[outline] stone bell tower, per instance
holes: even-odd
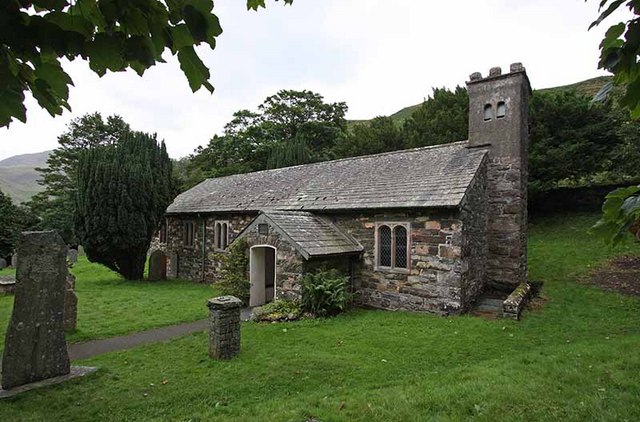
[[[487,173],[487,241],[488,245],[487,284],[497,288],[511,289],[527,279],[527,220],[528,102],[531,91],[530,84],[524,68],[521,63],[515,63],[510,66],[510,73],[502,74],[500,67],[492,68],[488,76],[483,78],[480,73],[473,73],[467,83],[469,98],[469,147],[485,147],[489,149]]]

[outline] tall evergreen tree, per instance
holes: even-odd
[[[155,136],[139,132],[134,132],[115,145],[97,147],[83,152],[80,157],[77,174],[78,188],[76,200],[76,231],[90,261],[100,263],[119,273],[127,280],[142,280],[147,252],[154,232],[157,228],[166,208],[173,198],[172,163],[167,154],[164,142],[158,143]]]
[[[0,258],[5,258],[15,250],[19,236],[22,231],[31,230],[37,228],[39,222],[37,218],[31,213],[29,209],[23,206],[18,206],[13,204],[11,198],[0,190]]]
[[[464,140],[468,138],[468,95],[465,88],[458,86],[453,92],[445,88],[434,88],[431,97],[424,101],[420,108],[413,113],[404,123],[403,129],[405,137],[406,147],[410,148],[441,144]]]
[[[77,163],[82,151],[105,145],[113,145],[128,134],[131,130],[129,126],[120,116],[114,115],[110,116],[104,121],[102,115],[96,112],[72,120],[69,124],[66,131],[58,137],[59,146],[49,155],[46,168],[37,168],[41,175],[39,182],[44,187],[43,191],[33,197],[28,205],[41,219],[41,227],[45,229],[53,229],[58,231],[68,243],[76,243],[73,217],[75,213],[76,179]]]

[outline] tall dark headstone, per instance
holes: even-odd
[[[164,252],[160,250],[156,250],[151,253],[149,260],[149,264],[148,277],[149,281],[155,281],[166,280],[167,276],[167,257]]]
[[[64,306],[67,275],[67,247],[61,237],[54,230],[45,232],[22,232],[18,248],[19,259],[16,276],[16,289],[13,311],[6,337],[2,366],[2,387],[6,390],[26,384],[71,373],[70,365],[64,333]]]
[[[0,269],[3,269],[7,267],[7,262],[4,258],[0,258]]]

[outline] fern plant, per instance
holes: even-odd
[[[302,298],[301,303],[303,310],[316,316],[327,316],[334,315],[345,310],[348,306],[351,300],[351,296],[347,290],[349,278],[341,275],[335,270],[321,271],[314,274],[310,272],[304,276],[301,283],[302,291]]]

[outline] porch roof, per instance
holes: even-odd
[[[363,246],[354,238],[341,230],[325,218],[308,212],[290,211],[278,211],[271,210],[261,212],[237,237],[241,238],[253,231],[257,232],[259,224],[265,223],[272,227],[306,259],[317,257],[333,255],[356,254],[363,251]]]

